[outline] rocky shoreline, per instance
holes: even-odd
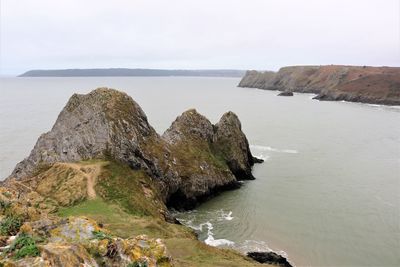
[[[206,118],[193,109],[186,111],[176,119],[163,135],[159,136],[149,124],[146,116],[138,104],[126,94],[110,88],[99,88],[85,95],[73,95],[59,116],[51,131],[40,136],[29,156],[17,165],[12,173],[0,186],[0,265],[13,266],[156,266],[258,266],[257,262],[235,251],[210,247],[199,242],[193,231],[177,222],[169,212],[168,207],[183,210],[190,209],[221,191],[239,188],[240,180],[255,180],[251,172],[252,166],[263,161],[252,156],[246,136],[242,131],[239,119],[233,112],[226,112],[215,126]],[[280,257],[275,262],[269,254],[267,264],[284,266]]]
[[[400,68],[396,67],[345,66],[338,65],[328,65],[324,66],[293,66],[281,68],[278,72],[273,72],[247,71],[238,86],[243,87],[282,91],[286,94],[291,92],[310,93],[318,94],[315,99],[327,101],[345,101],[387,105],[400,105]]]

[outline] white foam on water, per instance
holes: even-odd
[[[233,219],[235,217],[232,217],[232,211],[228,212],[228,214],[224,214],[224,219],[229,221]]]
[[[232,241],[225,239],[213,239],[215,238],[211,235],[210,234],[204,242],[208,245],[216,247],[221,246],[233,246],[235,243]]]
[[[270,158],[269,157],[268,155],[259,154],[259,155],[254,156],[259,159],[261,159],[265,161],[266,161]]]
[[[267,151],[283,153],[288,153],[295,154],[299,152],[297,150],[289,149],[279,149],[268,146],[256,145],[250,145],[250,148],[255,150],[262,151]]]
[[[207,237],[204,241],[207,245],[214,246],[214,247],[221,246],[233,246],[235,243],[232,241],[225,239],[214,239],[214,235],[212,231],[213,227],[213,225],[209,222],[207,222],[200,225],[202,229],[203,224],[204,225],[207,226]]]
[[[205,222],[201,223],[197,225],[193,222],[195,219],[195,214],[190,214],[193,215],[186,219],[181,218],[177,219],[183,224],[193,229],[198,232],[206,232],[207,236],[204,242],[208,245],[217,247],[218,246],[234,246],[235,243],[233,241],[226,239],[215,239],[213,231],[214,227],[212,223],[214,221],[230,221],[234,219],[232,215],[232,211],[227,212],[222,209],[211,212],[207,212],[211,216],[207,216],[212,218]]]
[[[217,214],[217,221],[225,221],[223,220],[229,221],[233,220],[234,217],[232,215],[232,211],[226,212],[225,211],[221,209],[216,212]]]

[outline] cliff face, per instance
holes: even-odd
[[[234,188],[238,186],[237,180],[255,179],[251,173],[251,167],[253,164],[253,158],[250,151],[247,139],[241,130],[240,122],[235,114],[231,112],[224,114],[221,119],[216,125],[212,125],[210,121],[193,109],[185,112],[175,120],[161,137],[169,144],[173,157],[173,167],[179,177],[181,183],[177,191],[175,191],[169,200],[169,204],[178,208],[193,208],[197,201],[196,196],[207,196],[222,188]],[[182,203],[182,196],[187,200]]]
[[[264,89],[318,94],[316,99],[325,100],[343,100],[357,102],[393,105],[400,105],[400,68],[392,67],[376,67],[344,66],[330,65],[328,66],[297,66],[281,68],[277,73],[265,72],[248,71],[239,84],[240,87],[247,87]]]
[[[254,179],[251,173],[251,167],[254,162],[246,137],[241,130],[240,122],[235,114],[231,112],[224,115],[219,123],[215,126],[206,118],[193,110],[183,112],[161,138],[149,124],[145,114],[137,103],[130,96],[116,90],[105,88],[99,88],[86,95],[73,95],[59,116],[51,131],[40,136],[30,155],[16,166],[9,179],[20,180],[35,176],[39,171],[60,162],[78,162],[83,160],[96,159],[112,160],[126,164],[134,170],[141,170],[154,180],[158,187],[162,200],[166,203],[179,208],[192,208],[199,201],[220,189],[236,187],[238,179]]]
[[[117,91],[104,88],[99,88],[86,95],[74,94],[59,115],[50,132],[41,135],[28,158],[19,163],[12,173],[11,177],[19,178],[31,175],[41,165],[46,165],[58,162],[71,162],[108,156],[128,164],[133,168],[142,168],[156,172],[151,156],[147,153],[143,154],[140,148],[145,142],[152,142],[158,138],[157,132],[148,124],[146,116],[138,104],[127,95]]]
[[[176,221],[169,213],[166,204],[178,208],[191,208],[218,190],[235,187],[238,179],[253,179],[251,168],[256,159],[252,157],[246,137],[242,131],[240,121],[234,113],[227,112],[215,126],[209,120],[194,110],[188,110],[178,117],[163,135],[159,136],[149,124],[145,115],[137,103],[124,93],[109,88],[99,88],[86,95],[73,95],[61,113],[52,129],[40,137],[29,156],[17,165],[11,176],[0,184],[0,266],[156,266],[262,266],[249,258],[234,251],[210,247],[198,241],[194,232]]]

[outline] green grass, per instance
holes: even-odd
[[[77,216],[84,216],[92,219],[104,225],[105,228],[110,231],[112,235],[118,236],[123,238],[127,238],[142,234],[145,234],[154,238],[164,238],[176,236],[184,237],[188,237],[192,236],[192,232],[185,227],[178,225],[168,223],[159,218],[148,216],[136,216],[126,212],[122,208],[115,204],[99,198],[92,200],[87,200],[75,206],[62,208],[58,211],[58,215],[62,217]]]
[[[154,187],[150,177],[142,170],[132,170],[129,166],[114,162],[110,162],[107,166],[105,166],[102,173],[98,178],[96,190],[105,200],[119,205],[128,213],[137,216],[152,216],[156,217],[159,216],[159,210],[163,204],[159,198],[157,189]],[[143,188],[146,188],[151,192],[152,196],[146,196]]]
[[[110,240],[112,239],[111,235],[108,234],[102,231],[93,231],[94,239],[102,240],[106,239]]]
[[[93,215],[100,214],[104,216],[111,216],[111,217],[115,216],[115,206],[114,208],[106,203],[105,201],[100,198],[96,198],[96,199],[84,201],[75,206],[59,208],[58,215],[62,217],[76,216]]]
[[[98,233],[98,238],[102,239],[109,235],[128,238],[143,234],[147,235],[151,238],[161,238],[165,241],[168,251],[173,258],[176,266],[188,267],[193,266],[224,266],[228,267],[257,266],[262,266],[246,258],[237,252],[229,250],[223,250],[208,246],[197,240],[192,230],[185,226],[167,223],[162,219],[158,213],[158,209],[163,208],[162,202],[158,202],[157,192],[148,176],[144,173],[140,171],[133,171],[127,166],[114,162],[110,162],[110,164],[104,167],[102,173],[98,179],[96,187],[98,198],[91,200],[87,200],[75,206],[62,208],[57,212],[61,217],[76,216],[86,216],[104,225],[104,227],[110,233]],[[153,191],[154,195],[151,199],[144,197],[143,185],[145,185]]]
[[[36,243],[35,239],[31,236],[27,234],[19,234],[17,238],[13,241],[9,248],[4,252],[7,253],[11,253],[13,254],[13,258],[18,259],[20,259],[28,256],[32,256],[32,257],[40,255],[40,251],[36,245]]]

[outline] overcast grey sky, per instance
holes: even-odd
[[[386,65],[400,66],[400,0],[214,0],[111,0],[1,0],[1,66],[1,74],[17,74],[30,69],[136,67],[148,68],[189,69],[208,68],[277,69],[284,65],[317,64]]]

